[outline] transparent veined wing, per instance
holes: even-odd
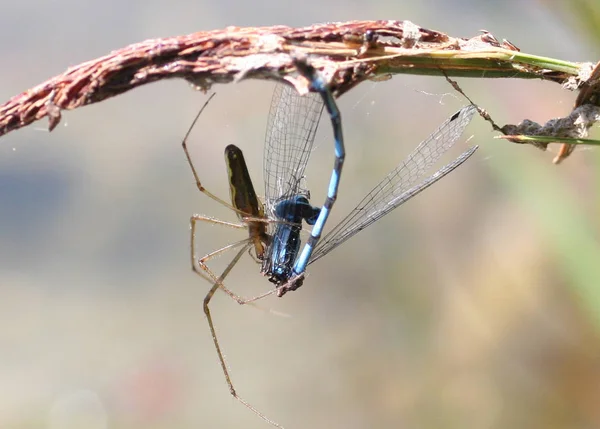
[[[304,187],[304,172],[313,148],[313,144],[324,106],[322,98],[318,93],[311,93],[301,96],[290,85],[277,84],[273,95],[266,133],[264,155],[265,204],[269,215],[274,216],[274,208],[277,202],[298,195],[308,195],[308,191]]]
[[[460,137],[476,112],[475,106],[470,105],[464,107],[447,120],[434,132],[416,147],[410,155],[384,178],[378,185],[373,188],[351,212],[319,241],[311,258],[310,263],[314,262],[357,233],[375,222],[455,169],[470,157],[478,147],[470,148],[453,161],[422,181],[420,179]]]

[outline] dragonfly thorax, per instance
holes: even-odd
[[[274,211],[275,216],[279,222],[273,234],[267,256],[263,262],[262,274],[268,277],[270,282],[280,285],[285,283],[293,276],[293,266],[299,252],[301,242],[300,235],[303,220],[312,226],[316,221],[320,212],[320,208],[311,205],[306,196],[301,195],[297,195],[283,200],[276,204]]]

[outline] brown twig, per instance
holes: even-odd
[[[122,48],[103,57],[80,64],[10,99],[0,107],[0,136],[48,116],[50,131],[60,122],[61,110],[68,110],[104,100],[145,84],[167,78],[184,78],[200,89],[208,89],[213,83],[227,83],[247,78],[285,80],[296,86],[300,93],[307,91],[306,81],[288,75],[295,71],[294,60],[299,57],[308,57],[311,64],[323,73],[332,89],[338,96],[364,80],[395,73],[438,74],[443,70],[450,76],[508,77],[541,78],[563,83],[573,78],[573,72],[552,70],[515,61],[511,56],[519,50],[509,42],[500,42],[487,32],[470,39],[454,38],[440,32],[423,28],[407,21],[356,21],[352,22],[320,24],[302,28],[293,28],[282,26],[251,28],[228,27],[224,29],[168,38],[149,40]]]
[[[595,106],[600,107],[600,98],[599,94],[600,90],[600,61],[593,70],[589,79],[582,83],[579,93],[574,106],[574,110],[586,104],[590,104]],[[576,146],[567,144],[562,144],[556,157],[554,158],[553,163],[558,164],[572,153]]]
[[[596,144],[596,141],[586,140],[589,129],[600,119],[600,62],[590,72],[590,76],[582,80],[579,87],[580,91],[574,107],[568,116],[560,118],[553,118],[542,125],[527,119],[516,125],[508,124],[501,127],[497,125],[488,112],[479,106],[465,93],[457,82],[453,80],[442,70],[442,73],[453,88],[467,99],[469,103],[476,107],[480,116],[492,125],[493,130],[504,134],[498,137],[519,144],[528,144],[545,151],[550,143],[564,142],[569,141],[569,143],[562,143],[557,154],[553,160],[553,164],[558,164],[568,157],[573,151],[577,144]],[[556,137],[556,142],[551,138]]]

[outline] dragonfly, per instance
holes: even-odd
[[[458,140],[472,119],[477,110],[475,105],[467,105],[450,117],[435,131],[424,140],[395,168],[380,182],[335,226],[317,242],[306,262],[307,266],[322,258],[347,240],[374,223],[407,201],[437,182],[460,166],[476,152],[479,146],[474,146],[466,150],[454,160],[427,177],[423,178],[431,168]],[[271,128],[271,135],[267,135],[265,146],[265,183],[267,212],[281,221],[268,228],[272,243],[263,262],[263,274],[267,266],[274,265],[289,253],[293,255],[297,246],[295,232],[299,233],[301,217],[309,224],[321,209],[310,205],[308,201],[308,192],[300,187],[304,170],[312,150],[312,138],[296,138],[294,127],[284,127],[285,131]],[[279,297],[299,287],[303,281],[289,282],[290,275],[275,275],[269,279],[278,285],[276,291]],[[290,90],[283,89],[285,97],[295,101],[293,94],[286,94]],[[271,117],[277,117],[278,112],[274,112]],[[288,211],[282,214],[284,208]],[[298,212],[304,216],[297,216]]]
[[[266,151],[276,156],[265,155],[265,188],[267,205],[272,215],[280,221],[273,240],[275,244],[270,247],[270,256],[263,265],[261,272],[277,285],[276,294],[281,297],[288,291],[295,290],[302,285],[306,269],[320,240],[322,232],[337,198],[340,180],[345,157],[345,148],[342,127],[341,114],[333,96],[323,76],[304,59],[296,59],[295,64],[299,73],[309,80],[310,86],[318,94],[312,94],[299,98],[289,88],[283,87],[280,94],[276,88],[273,101],[278,100],[274,110],[272,104],[265,145]],[[325,202],[320,209],[312,208],[308,202],[309,194],[304,188],[300,194],[301,179],[310,155],[323,108],[320,104],[318,95],[327,111],[333,128],[335,158]],[[299,244],[298,229],[293,226],[301,219],[314,226],[301,252],[296,259]],[[297,150],[306,152],[297,156],[292,152],[287,152],[288,158],[278,156],[285,152],[285,143],[278,148],[275,147],[276,142],[282,140],[298,141]],[[279,175],[275,181],[272,173],[287,176],[286,192],[280,192],[276,197],[272,192],[277,184],[286,183]],[[292,271],[287,268],[295,258]],[[269,204],[277,197],[277,205]],[[296,148],[292,142],[287,148]]]

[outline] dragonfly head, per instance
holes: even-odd
[[[297,195],[284,200],[278,203],[275,208],[275,213],[277,217],[288,222],[295,223],[300,223],[303,219],[310,225],[314,225],[319,215],[321,209],[319,207],[315,207],[311,205],[307,197],[303,195]]]
[[[305,276],[303,272],[303,274],[297,275],[288,280],[288,282],[280,286],[277,290],[277,297],[281,297],[289,291],[294,291],[299,288],[303,284]]]

